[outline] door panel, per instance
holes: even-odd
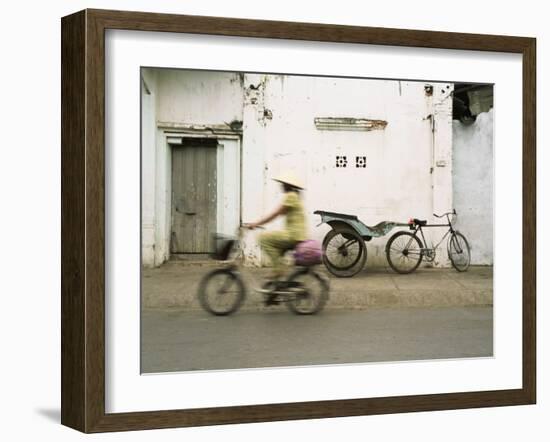
[[[208,253],[212,251],[212,236],[216,230],[217,183],[216,174],[216,152],[217,142],[208,140],[191,140],[180,146],[173,146],[172,151],[172,218],[171,253]]]

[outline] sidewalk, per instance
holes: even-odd
[[[323,266],[319,266],[318,271],[330,279],[330,297],[325,309],[362,309],[380,307],[445,307],[468,306],[490,306],[493,302],[493,267],[473,266],[466,272],[460,273],[453,269],[419,268],[416,272],[406,275],[397,274],[389,268],[368,268],[351,278],[337,278],[329,274]],[[147,308],[183,308],[189,310],[200,310],[197,298],[198,285],[204,274],[220,265],[213,262],[170,261],[158,268],[142,270],[142,307]],[[252,284],[249,283],[246,299],[241,310],[263,310],[262,297],[252,291]],[[248,269],[257,275],[265,275],[269,269]]]

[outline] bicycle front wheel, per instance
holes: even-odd
[[[422,244],[419,238],[414,234],[409,232],[401,231],[393,235],[388,242],[386,248],[386,254],[388,262],[392,269],[398,273],[405,274],[410,273],[417,269],[421,262],[423,257],[422,250]]]
[[[204,277],[199,286],[198,298],[202,307],[210,313],[219,316],[228,315],[235,312],[239,308],[243,301],[245,296],[245,288],[240,278],[236,273],[229,269],[218,269],[209,273]]]
[[[466,271],[469,268],[471,256],[470,255],[470,247],[465,237],[459,232],[454,232],[451,236],[448,243],[448,255],[451,262],[453,266],[457,271],[462,272]]]

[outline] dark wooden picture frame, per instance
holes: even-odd
[[[98,10],[86,10],[62,18],[62,307],[62,424],[86,432],[97,432],[317,418],[528,404],[535,404],[536,396],[536,70],[536,42],[534,38],[316,24]],[[110,414],[105,412],[105,95],[105,33],[107,29],[135,30],[315,41],[516,53],[522,55],[523,75],[523,165],[523,294],[522,354],[523,384],[519,389],[338,400]]]

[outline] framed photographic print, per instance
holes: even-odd
[[[536,189],[535,38],[96,10],[87,10],[62,18],[62,423],[83,433],[529,404],[536,400]]]

